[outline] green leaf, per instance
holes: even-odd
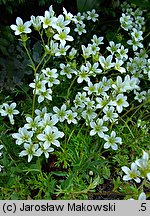
[[[103,169],[103,176],[106,180],[107,179],[109,178],[111,173],[110,174],[110,169],[109,168],[105,166]]]
[[[82,12],[90,10],[95,9],[99,6],[100,2],[100,0],[77,0],[77,5],[78,11]]]
[[[60,171],[54,172],[56,171],[52,171],[51,174],[53,174],[57,176],[66,176],[67,174],[67,172]]]

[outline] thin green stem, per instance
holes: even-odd
[[[35,65],[32,59],[28,49],[27,50],[26,42],[23,42],[23,45],[30,60],[31,64],[31,66],[35,72]]]
[[[133,138],[135,138],[133,134],[126,121],[123,120],[123,118],[119,117],[120,120],[124,122],[125,125],[128,129]]]
[[[70,95],[70,91],[74,83],[78,76],[76,75],[72,81],[69,88],[68,89],[66,98],[68,101],[68,99]]]
[[[43,29],[42,32],[39,32],[43,45],[45,48],[45,43],[43,37]]]

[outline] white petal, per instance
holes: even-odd
[[[27,154],[26,150],[24,150],[19,153],[19,157],[22,157],[27,155]]]
[[[123,180],[126,181],[131,180],[131,179],[128,175],[124,175],[126,176],[123,176]]]
[[[147,173],[147,177],[150,182],[150,173]]]
[[[44,141],[45,141],[45,135],[43,134],[38,134],[37,137],[39,140]]]
[[[113,150],[117,150],[118,149],[118,145],[116,144],[115,144],[111,146]]]
[[[11,29],[15,31],[17,30],[17,25],[14,25],[14,24],[10,26]]]
[[[19,17],[16,18],[16,23],[18,26],[23,25],[23,20]]]
[[[110,147],[110,144],[106,142],[104,145],[104,148],[107,149]]]
[[[123,166],[121,169],[127,174],[131,171],[130,170],[127,166]]]
[[[93,130],[90,131],[90,136],[93,136],[97,133]]]
[[[146,200],[146,194],[143,192],[139,195],[138,200]]]

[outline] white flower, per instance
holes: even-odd
[[[45,114],[46,112],[47,114],[47,107],[43,107],[45,108],[42,108],[42,110],[36,109],[35,112],[36,116],[37,115],[39,121],[43,119]]]
[[[75,95],[75,100],[73,101],[76,108],[80,107],[83,108],[85,107],[85,103],[87,99],[86,97],[86,95],[87,97],[86,92],[80,93],[82,92],[78,92],[76,96]]]
[[[31,18],[31,22],[32,24],[35,29],[36,30],[40,30],[41,28],[41,21],[39,16],[36,17],[32,15]]]
[[[105,95],[105,92],[103,82],[100,81],[100,82],[94,84],[95,88],[95,91],[97,96],[101,95]]]
[[[120,60],[120,59],[123,60],[123,61],[128,59],[128,54],[127,56],[128,50],[127,48],[126,50],[122,44],[121,47],[117,49],[116,57]]]
[[[92,123],[93,121],[97,116],[96,112],[95,111],[95,107],[87,106],[85,110],[84,108],[84,112],[83,110],[81,114],[82,116],[86,121],[86,125],[89,125],[91,121]]]
[[[105,121],[116,122],[118,117],[118,114],[114,112],[114,107],[112,106],[108,107],[110,106],[106,106],[103,108],[103,112],[106,114],[103,116],[103,120]]]
[[[75,118],[77,117],[77,113],[76,112],[72,112],[72,110],[67,110],[66,113],[66,119],[68,123],[69,124],[74,123],[72,124],[77,124],[77,120]]]
[[[88,47],[90,47],[91,53],[93,55],[95,55],[99,52],[100,48],[95,44],[88,44]]]
[[[83,54],[83,56],[85,59],[90,57],[90,56],[92,53],[91,46],[86,47],[83,45],[81,45],[82,50]]]
[[[16,105],[15,101],[13,104],[12,102],[9,106],[7,103],[3,103],[2,108],[1,107],[0,112],[1,116],[8,116],[11,124],[13,125],[14,123],[13,115],[15,115],[19,114],[19,111],[15,109]]]
[[[80,68],[80,70],[78,74],[78,78],[77,81],[78,83],[82,83],[83,81],[90,82],[89,74],[87,70],[87,66],[86,68],[83,64]]]
[[[30,162],[32,160],[33,156],[38,156],[36,152],[36,150],[37,150],[39,145],[38,144],[34,144],[30,143],[31,144],[27,143],[24,143],[24,146],[25,150],[21,151],[19,155],[19,157],[22,157],[27,155],[28,157],[28,162]]]
[[[24,125],[24,128],[29,129],[31,128],[33,131],[37,129],[38,127],[39,118],[37,115],[34,119],[30,117],[26,117],[26,120],[28,123]]]
[[[49,144],[41,142],[39,142],[40,148],[36,151],[36,155],[40,156],[40,154],[41,156],[44,152],[45,158],[49,158],[49,153],[54,151],[54,148],[50,147]]]
[[[48,66],[47,68],[42,70],[42,71],[44,75],[45,76],[46,76],[44,80],[42,81],[41,82],[42,85],[40,90],[40,84],[38,81],[37,91],[38,89],[40,94],[42,93],[40,92],[45,92],[46,90],[45,84],[47,83],[48,85],[48,87],[52,87],[54,84],[57,85],[61,82],[57,79],[58,76],[57,69],[50,69]],[[49,94],[51,90],[49,88],[48,92],[49,90]]]
[[[115,63],[112,63],[112,57],[114,56],[110,55],[106,58],[106,59],[102,56],[99,57],[99,61],[101,65],[104,70],[107,70],[113,67],[114,67]]]
[[[122,17],[120,19],[121,27],[125,30],[127,31],[131,29],[132,28],[132,24],[133,18],[129,15],[122,13]]]
[[[96,107],[98,109],[104,108],[108,103],[109,101],[109,97],[106,93],[105,95],[104,93],[103,98],[99,97],[96,97],[97,104]]]
[[[65,20],[63,15],[59,15],[55,20],[56,21],[52,23],[52,27],[58,31],[60,31],[64,29],[70,22],[70,20]]]
[[[127,44],[132,45],[133,51],[135,51],[139,48],[137,47],[142,48],[143,48],[143,44],[138,41],[137,41],[133,38],[132,40],[128,40],[127,43]]]
[[[48,66],[46,69],[42,69],[42,72],[48,77],[52,77],[57,78],[58,77],[57,70],[58,69],[50,69]]]
[[[131,169],[130,170],[127,166],[123,166],[122,169],[125,173],[126,175],[123,176],[123,180],[128,181],[134,179],[137,183],[141,183],[139,182],[141,181],[139,177],[140,176],[140,172],[141,171],[137,170],[137,166],[136,163],[132,163],[131,165]]]
[[[66,75],[68,79],[71,79],[72,77],[72,75],[74,71],[72,70],[70,65],[68,64],[66,65],[62,63],[60,65],[61,70],[60,73],[62,75]]]
[[[117,150],[118,148],[118,147],[117,143],[122,144],[122,139],[120,137],[116,137],[116,132],[114,131],[112,131],[110,135],[111,136],[105,135],[104,138],[107,142],[104,144],[104,148],[107,149],[110,147],[114,150]]]
[[[68,35],[70,31],[70,28],[68,27],[66,27],[62,30],[63,29],[59,30],[58,29],[58,34],[56,34],[52,37],[56,40],[59,40],[62,45],[65,46],[67,40],[68,41],[73,41],[74,40],[72,36]]]
[[[90,125],[92,129],[90,132],[91,137],[92,136],[96,134],[98,134],[99,137],[104,138],[105,134],[103,133],[109,130],[108,129],[106,126],[103,126],[103,122],[104,124],[103,120],[98,118],[95,123],[94,121],[90,123]]]
[[[85,103],[85,105],[87,106],[87,110],[89,108],[93,109],[91,108],[95,108],[95,101],[94,101],[89,98],[88,97]]]
[[[50,11],[45,11],[44,18],[43,16],[39,16],[40,19],[43,24],[43,28],[45,29],[48,28],[48,27],[53,25],[56,21],[56,17],[51,16],[51,15]]]
[[[49,10],[50,15],[52,18],[55,14],[54,9],[53,11],[53,7],[54,6],[50,5]]]
[[[55,78],[59,75],[57,73],[55,77],[53,76],[46,77],[48,78],[46,79],[48,84],[48,88],[49,86],[50,88],[55,84],[56,85],[60,84],[60,83],[59,79]]]
[[[21,145],[23,143],[27,142],[31,143],[31,139],[33,135],[33,131],[27,131],[27,129],[23,127],[24,128],[19,128],[18,133],[14,133],[13,132],[12,137],[16,139],[16,143],[17,145]]]
[[[109,41],[109,46],[105,48],[107,49],[107,50],[111,52],[112,55],[117,52],[121,44],[119,43],[120,44],[116,44],[112,41]]]
[[[135,89],[139,89],[138,83],[139,85],[139,79],[137,78],[131,77],[131,79],[129,75],[126,75],[125,80],[124,78],[124,83],[126,87],[126,89],[131,90]]]
[[[134,99],[137,100],[138,100],[139,104],[140,103],[145,100],[146,91],[143,91],[139,93],[140,92],[134,91],[135,95]]]
[[[83,35],[81,34],[86,33],[85,24],[83,23],[81,24],[76,24],[76,28],[73,30],[76,32],[80,35]]]
[[[94,8],[92,11],[87,11],[88,17],[87,15],[87,20],[93,20],[91,21],[96,22],[97,21],[99,16],[96,12]]]
[[[116,61],[114,69],[122,73],[125,73],[126,71],[127,70],[123,67],[120,66],[123,65],[124,62],[122,60],[118,60],[116,57]]]
[[[49,126],[54,130],[57,128],[53,125],[56,125],[58,121],[58,118],[57,118],[53,115],[49,113],[45,113],[43,118],[39,123],[38,125],[42,127],[44,130],[48,124],[48,126]]]
[[[102,44],[104,44],[104,42],[102,42],[104,38],[105,37],[97,37],[97,35],[93,35],[93,38],[91,40],[93,43],[94,44],[98,46]]]
[[[112,84],[112,88],[115,89],[116,93],[120,93],[125,92],[129,89],[129,84],[127,82],[123,82],[121,77],[119,76],[118,75],[116,81]]]
[[[150,164],[149,158],[149,154],[147,152],[143,151],[143,155],[142,158],[136,160],[135,162],[137,166],[138,166],[141,173],[142,178],[143,177],[147,177],[150,182],[150,168],[149,164]]]
[[[86,18],[82,15],[80,14],[82,13],[78,12],[77,15],[72,18],[72,19],[76,25],[77,23],[82,24],[84,19]]]
[[[73,17],[73,13],[72,15],[69,11],[69,14],[66,9],[63,7],[63,13],[65,16],[65,20],[70,20],[71,21]]]
[[[118,96],[117,94],[116,100],[110,102],[109,105],[113,105],[117,107],[116,108],[119,114],[120,113],[123,111],[123,107],[128,107],[129,105],[129,103],[127,101],[127,96],[122,95],[124,94],[119,94]]]
[[[16,31],[15,32],[15,35],[19,35],[23,33],[31,33],[31,29],[29,27],[31,26],[31,22],[29,21],[28,21],[24,23],[23,24],[23,20],[19,17],[16,18],[16,24],[18,25],[14,25],[14,24],[10,26],[12,30]]]
[[[54,106],[53,109],[53,110],[56,114],[53,115],[57,118],[58,118],[59,121],[62,122],[66,119],[66,106],[67,105],[63,104],[60,109],[58,107]]]
[[[74,48],[73,47],[69,53],[69,58],[72,60],[75,56],[77,54],[77,50]]]
[[[65,56],[67,51],[71,46],[70,45],[64,46],[61,44],[60,44],[59,48],[55,54],[55,56],[59,56],[64,55]]]
[[[132,31],[131,36],[135,39],[133,40],[138,41],[143,40],[142,34],[144,33],[141,31],[136,30],[138,29],[133,28],[133,33]]]
[[[55,55],[58,51],[58,43],[57,43],[52,40],[51,39],[49,47],[47,44],[45,47],[47,53],[53,55]]]
[[[40,141],[43,141],[47,147],[50,146],[52,145],[50,144],[56,145],[54,146],[60,147],[60,142],[56,139],[61,138],[64,136],[64,133],[57,130],[59,129],[55,128],[54,131],[48,124],[44,130],[44,133],[42,134],[38,134],[37,137]]]
[[[83,88],[86,92],[87,90],[88,95],[90,95],[94,93],[95,91],[96,93],[96,88],[95,84],[94,86],[92,82],[88,82],[88,86],[87,86]]]
[[[33,92],[34,94],[35,88],[36,86],[36,94],[37,94],[42,91],[45,91],[46,87],[45,86],[47,82],[45,78],[46,77],[42,77],[41,79],[40,75],[37,74],[36,77],[36,79],[34,79],[34,82],[29,84],[30,87],[34,89]]]
[[[49,89],[43,89],[43,90],[38,92],[38,96],[39,94],[38,99],[38,103],[39,103],[43,102],[45,98],[46,98],[51,101],[52,99],[52,91],[49,87]]]

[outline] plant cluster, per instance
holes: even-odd
[[[32,180],[39,190],[35,198],[53,198],[54,193],[60,199],[77,198],[87,198],[87,194],[100,184],[104,184],[104,180],[114,175],[115,170],[110,160],[112,158],[115,165],[118,163],[117,171],[119,176],[116,181],[114,179],[114,189],[125,194],[125,189],[132,196],[133,192],[141,197],[145,197],[144,189],[149,184],[150,178],[150,163],[148,151],[149,147],[145,151],[145,146],[137,148],[136,157],[143,148],[143,157],[131,164],[131,170],[125,164],[134,158],[128,157],[129,150],[124,150],[126,141],[125,135],[129,133],[129,140],[135,138],[130,125],[134,121],[134,127],[142,129],[143,135],[148,136],[148,126],[142,127],[143,120],[140,118],[136,121],[136,114],[144,108],[149,112],[150,92],[148,88],[150,77],[150,60],[148,56],[149,47],[145,48],[144,39],[144,30],[145,20],[143,15],[143,11],[138,8],[133,8],[125,2],[122,6],[122,15],[120,18],[120,26],[119,30],[125,32],[126,38],[117,43],[112,40],[107,43],[104,35],[91,35],[91,41],[82,43],[82,40],[89,31],[88,26],[90,20],[95,26],[99,16],[94,9],[86,12],[75,15],[68,12],[63,7],[63,14],[56,16],[55,12],[51,6],[45,11],[44,16],[31,16],[31,20],[25,22],[19,17],[16,18],[16,23],[10,26],[23,45],[30,62],[29,65],[33,72],[33,79],[29,84],[26,94],[28,105],[24,105],[25,101],[21,103],[21,111],[15,101],[10,100],[4,101],[0,107],[0,112],[2,119],[8,117],[10,121],[10,125],[6,122],[3,129],[9,127],[4,135],[8,134],[7,139],[11,140],[15,153],[15,159],[10,153],[2,134],[0,147],[2,162],[0,166],[2,175],[5,179],[10,166],[6,158],[11,158],[12,163],[16,165],[14,173],[21,172],[21,170],[15,161],[21,161],[22,166],[22,172],[28,173],[34,171],[38,172],[37,176],[33,174],[32,178],[28,178],[28,183],[31,190],[33,190]],[[33,53],[30,35],[33,31],[38,36],[40,55],[38,53]],[[43,171],[45,165],[54,158],[54,171],[51,170],[47,173]],[[133,185],[131,189],[128,181],[134,179],[136,183],[140,183],[140,178],[144,179],[140,187]],[[20,115],[19,127],[11,128],[11,125],[17,125],[14,115]],[[122,171],[127,174],[122,178],[126,182],[121,185],[120,177]],[[131,149],[136,149],[136,140]],[[6,196],[6,191],[2,186],[4,196]],[[44,182],[44,186],[40,189],[42,182]],[[18,179],[21,185],[22,181]]]

